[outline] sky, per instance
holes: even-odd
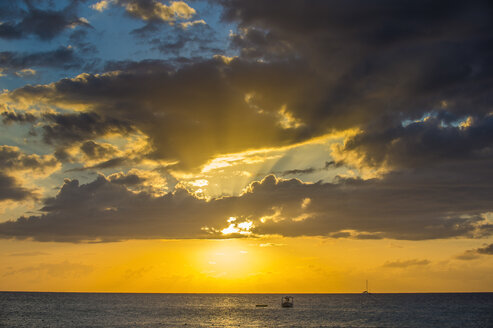
[[[493,292],[493,7],[490,1],[288,0],[200,0],[178,1],[150,0],[0,0],[0,290],[102,292],[202,292],[351,293],[364,291],[366,279],[372,292]]]

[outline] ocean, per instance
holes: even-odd
[[[54,293],[0,292],[0,327],[211,327],[421,327],[493,327],[493,293],[448,293],[426,294],[294,294],[294,308],[282,308],[279,303],[282,295],[274,294],[147,294],[103,293]],[[268,307],[255,307],[263,303]]]

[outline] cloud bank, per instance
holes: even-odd
[[[182,189],[156,197],[146,192],[132,192],[124,185],[135,185],[142,182],[138,175],[106,177],[100,176],[91,183],[80,185],[77,180],[67,180],[56,197],[44,200],[43,215],[26,217],[0,224],[0,235],[5,238],[31,238],[41,241],[62,241],[71,242],[158,238],[224,238],[267,235],[300,236],[352,237],[362,239],[379,239],[384,238],[414,240],[467,237],[472,238],[489,236],[493,231],[493,226],[482,217],[480,213],[493,210],[488,194],[480,190],[465,198],[462,191],[443,185],[433,190],[423,190],[419,188],[419,181],[402,186],[409,176],[398,175],[386,181],[376,180],[372,181],[348,180],[335,184],[323,183],[309,184],[295,179],[278,181],[273,175],[252,184],[240,195],[207,200],[199,198]],[[336,235],[346,231],[344,236]]]
[[[493,83],[493,12],[489,1],[419,1],[407,2],[371,1],[301,1],[213,0],[214,5],[221,5],[223,22],[232,25],[229,47],[210,59],[197,58],[107,61],[105,73],[84,73],[50,83],[27,85],[0,94],[8,109],[2,114],[5,124],[33,124],[33,132],[45,146],[56,148],[57,160],[68,161],[70,148],[80,147],[81,156],[88,164],[83,169],[106,169],[132,165],[143,160],[169,163],[171,168],[192,176],[214,157],[257,149],[285,147],[342,131],[356,131],[326,151],[330,162],[324,168],[307,165],[275,172],[280,176],[296,176],[343,167],[358,172],[351,178],[346,175],[327,182],[306,183],[296,179],[280,180],[273,176],[254,182],[241,195],[204,199],[180,187],[171,192],[149,188],[149,179],[136,172],[103,176],[83,185],[75,179],[68,179],[55,197],[44,200],[41,215],[22,217],[0,224],[0,234],[6,238],[31,238],[42,241],[108,241],[138,238],[220,238],[270,235],[295,236],[323,236],[337,238],[421,240],[443,238],[477,238],[491,236],[492,226],[484,214],[493,211],[491,200],[493,181],[493,113],[491,108]],[[0,25],[0,38],[36,37],[42,40],[52,40],[71,24],[82,24],[74,5],[59,11],[9,7],[12,19]],[[130,16],[146,22],[144,29],[153,29],[152,24],[176,24],[193,18],[196,10],[180,0],[165,4],[152,0],[123,0],[110,3],[121,5]],[[18,70],[33,66],[72,65],[74,57],[61,48],[55,52],[1,52],[0,63],[7,70]],[[102,139],[111,135],[125,138],[132,133],[140,133],[149,145],[132,157]],[[175,40],[147,39],[162,54],[178,54],[202,34],[191,36],[182,31]],[[3,173],[5,199],[22,199],[26,194],[12,173]],[[43,29],[31,28],[47,23],[42,17],[51,17],[54,25]],[[110,4],[103,0],[92,7],[103,12]]]

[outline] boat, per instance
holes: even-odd
[[[366,280],[366,290],[362,292],[362,294],[369,295],[370,293],[369,294],[368,284],[368,280]]]
[[[283,296],[281,300],[281,306],[284,307],[293,307],[294,301],[292,296]]]
[[[256,304],[256,307],[266,307],[269,305],[265,304]]]

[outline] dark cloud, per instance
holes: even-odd
[[[43,209],[46,213],[41,216],[23,217],[14,222],[9,222],[0,226],[1,234],[5,237],[27,238],[32,237],[37,240],[44,241],[52,240],[73,242],[99,239],[106,241],[133,238],[159,238],[166,235],[170,237],[185,238],[200,234],[201,216],[189,215],[193,213],[198,214],[198,210],[206,202],[195,198],[183,190],[179,190],[173,194],[158,198],[154,198],[145,193],[135,194],[126,189],[123,185],[111,182],[102,176],[93,182],[85,185],[79,185],[77,180],[66,181],[56,198],[46,200]],[[72,213],[71,218],[66,215]]]
[[[65,47],[61,47],[52,51],[28,53],[14,52],[10,51],[0,52],[0,67],[4,68],[7,71],[14,71],[29,68],[45,67],[54,68],[60,68],[67,69],[81,67],[81,59],[76,54],[72,48]]]
[[[41,156],[34,154],[28,155],[21,152],[17,147],[5,146],[0,146],[0,167],[2,171],[17,171],[22,170],[43,171],[48,168],[55,167],[58,163],[56,159],[50,156]]]
[[[282,56],[284,60],[287,60],[294,56],[292,47],[288,42],[284,42],[280,40],[267,31],[255,28],[251,28],[246,30],[241,34],[235,34],[231,36],[231,46],[235,49],[239,49],[242,57],[244,58],[253,59],[262,58],[270,60],[274,60]]]
[[[86,74],[73,79],[65,79],[51,85],[27,86],[14,91],[9,95],[14,99],[58,103],[70,106],[80,104],[85,105],[93,112],[79,115],[99,115],[103,117],[112,117],[119,122],[131,122],[134,126],[148,135],[155,148],[154,156],[165,160],[179,160],[182,167],[190,168],[196,167],[218,153],[231,153],[254,147],[284,145],[307,138],[320,131],[303,128],[295,129],[287,129],[280,126],[278,112],[282,105],[282,99],[270,100],[273,104],[266,103],[262,113],[254,103],[244,101],[248,94],[258,88],[266,87],[265,94],[272,92],[278,95],[287,88],[294,90],[299,83],[295,78],[301,79],[303,75],[302,68],[294,65],[281,64],[271,67],[241,62],[226,64],[219,58],[209,61],[187,65],[176,71],[171,70],[167,62],[149,61],[133,64],[123,62],[112,65],[127,66],[129,70],[99,75]],[[70,124],[71,129],[57,123],[55,127],[46,127],[45,140],[49,142],[53,139],[66,139],[65,134],[72,135],[88,125]],[[83,132],[96,134],[98,124]],[[50,131],[59,127],[63,131]],[[68,116],[59,115],[60,119]],[[79,139],[78,134],[72,138]]]
[[[481,254],[492,255],[493,255],[493,244],[491,244],[484,247],[476,249],[477,253]]]
[[[233,45],[239,48],[244,56],[272,61],[291,61],[295,58],[302,59],[306,65],[320,72],[325,76],[313,76],[311,83],[313,95],[306,95],[293,104],[288,102],[288,107],[295,115],[311,125],[317,120],[322,120],[327,127],[342,127],[370,121],[382,115],[407,118],[419,118],[425,113],[437,108],[442,100],[448,101],[448,110],[461,115],[472,111],[483,114],[490,112],[492,63],[488,60],[492,53],[492,24],[493,11],[489,1],[452,1],[445,5],[440,1],[391,2],[386,0],[369,2],[365,1],[271,1],[267,4],[262,1],[225,0],[219,2],[225,7],[224,18],[230,21],[238,22],[243,29],[233,37]]]
[[[450,1],[445,5],[439,1],[409,1],[402,3],[396,3],[385,0],[369,2],[361,0],[344,1],[336,0],[317,0],[308,2],[301,0],[279,1],[271,1],[267,4],[260,0],[247,1],[243,0],[218,0],[225,7],[224,18],[231,21],[239,22],[242,27],[247,28],[254,26],[274,32],[280,37],[295,39],[300,36],[305,36],[310,39],[323,37],[325,41],[334,41],[346,39],[350,43],[357,42],[369,46],[388,46],[405,42],[419,42],[423,40],[435,40],[439,38],[447,38],[451,35],[456,36],[450,39],[460,39],[474,31],[481,36],[490,34],[489,28],[493,24],[489,20],[492,10],[490,4],[486,1],[474,1],[466,3],[459,1]],[[453,21],[456,25],[447,24]],[[320,45],[325,47],[327,43]]]
[[[0,201],[9,200],[13,200],[18,201],[33,197],[32,191],[22,187],[13,177],[8,176],[3,173],[0,173]]]
[[[55,157],[48,155],[41,156],[34,154],[25,154],[16,147],[1,145],[0,150],[0,201],[9,200],[21,201],[27,199],[36,199],[37,197],[35,190],[25,188],[18,180],[15,176],[16,173],[21,172],[30,172],[30,177],[35,178],[37,174],[42,174],[57,167],[58,163]]]
[[[5,111],[0,114],[2,117],[2,122],[5,124],[10,124],[15,122],[18,123],[33,123],[37,120],[36,116],[30,113],[21,113],[13,111]]]
[[[479,117],[466,119],[456,117],[455,121],[463,120],[464,127],[452,125],[438,116],[429,118],[424,121],[417,122],[404,126],[399,122],[381,124],[374,127],[369,127],[362,133],[353,138],[346,143],[344,151],[355,151],[363,155],[368,165],[379,166],[383,164],[398,168],[407,167],[421,167],[439,162],[450,161],[484,160],[493,158],[493,116]]]
[[[473,260],[477,259],[481,257],[481,255],[493,255],[493,244],[490,244],[483,247],[478,248],[465,251],[464,253],[457,256],[454,258],[461,260]]]
[[[413,259],[412,260],[408,260],[400,261],[402,260],[393,261],[389,261],[384,264],[383,267],[392,268],[406,268],[412,266],[421,266],[428,265],[431,261],[424,259],[425,260]]]
[[[384,234],[378,233],[359,233],[354,236],[355,239],[366,240],[377,240],[382,239],[384,238]]]
[[[11,39],[17,39],[26,37],[31,35],[35,35],[42,40],[51,40],[68,28],[78,26],[90,26],[87,21],[77,16],[76,12],[79,1],[71,1],[68,6],[61,10],[41,9],[36,8],[29,2],[27,2],[27,10],[22,9],[16,5],[2,5],[1,9],[8,8],[11,13],[15,13],[15,16],[5,17],[9,20],[3,21],[0,27],[0,38]]]
[[[72,156],[68,153],[66,149],[61,148],[57,148],[54,153],[55,158],[61,162],[68,162],[72,161]]]
[[[281,176],[295,175],[299,176],[300,175],[311,174],[313,173],[327,170],[333,167],[339,166],[341,164],[336,164],[335,161],[326,161],[324,167],[311,167],[303,169],[293,169],[280,172],[271,172],[274,174]],[[266,175],[265,173],[264,176]]]
[[[0,233],[3,237],[32,238],[42,241],[65,241],[74,242],[99,240],[104,241],[150,238],[217,238],[246,236],[239,233],[226,236],[218,232],[231,224],[225,221],[230,217],[237,218],[235,224],[248,221],[252,222],[252,235],[276,234],[286,236],[324,236],[338,238],[350,237],[368,239],[382,238],[416,240],[465,237],[470,238],[487,236],[493,233],[493,227],[479,214],[492,210],[489,193],[477,188],[470,188],[467,193],[447,185],[447,181],[436,181],[438,187],[432,190],[420,187],[419,181],[429,177],[423,176],[406,176],[398,175],[388,180],[373,180],[369,181],[349,180],[336,184],[324,183],[306,184],[296,180],[276,180],[273,175],[253,184],[241,195],[207,200],[198,198],[182,189],[157,197],[145,192],[134,193],[123,185],[138,185],[142,180],[130,175],[119,174],[108,179],[101,176],[91,183],[80,185],[77,180],[67,180],[56,197],[45,200],[42,215],[26,217],[0,224]]]
[[[445,175],[431,181],[436,184],[434,189],[423,187],[428,185],[434,174],[433,169],[427,172],[391,174],[380,180],[342,180],[335,184],[303,184],[295,180],[274,183],[273,179],[267,179],[261,184],[254,184],[252,194],[257,195],[256,204],[261,208],[271,208],[271,215],[281,208],[280,216],[293,218],[290,220],[272,220],[258,226],[257,231],[261,233],[278,233],[288,236],[324,234],[346,230],[354,230],[360,232],[359,237],[407,239],[413,240],[435,238],[445,238],[474,235],[478,223],[484,224],[479,234],[490,234],[492,228],[478,214],[489,211],[487,191],[478,186],[467,186],[468,177],[458,179],[464,183],[463,188],[468,188],[469,195],[465,196],[463,189],[450,187],[459,181],[448,181]],[[311,199],[310,203],[304,209],[301,205],[306,197]],[[456,201],[455,206],[449,203]]]
[[[155,197],[163,196],[168,190],[172,190],[175,188],[169,189],[170,183],[174,183],[171,178],[167,177],[166,178],[154,171],[145,171],[134,169],[132,169],[127,172],[119,172],[111,174],[107,178],[111,183],[124,186],[135,193],[139,193],[144,192]]]
[[[117,184],[121,184],[127,186],[138,185],[143,183],[146,179],[134,173],[125,174],[121,173],[116,173],[114,174],[113,174],[108,177],[111,182]]]
[[[117,153],[117,149],[114,146],[106,144],[101,144],[97,143],[94,141],[90,140],[83,143],[80,148],[83,153],[90,159],[95,159],[106,158],[110,156],[112,156]]]
[[[316,168],[310,167],[311,168],[301,169],[297,169],[287,170],[281,173],[282,176],[290,175],[294,175],[309,174],[316,172],[317,170]]]
[[[83,112],[74,114],[63,114],[45,113],[42,117],[46,124],[42,126],[43,134],[43,140],[49,144],[70,144],[76,142],[80,142],[111,134],[116,134],[125,135],[134,131],[133,126],[129,123],[121,120],[105,117],[93,112]],[[90,151],[90,146],[86,146],[86,150]]]

